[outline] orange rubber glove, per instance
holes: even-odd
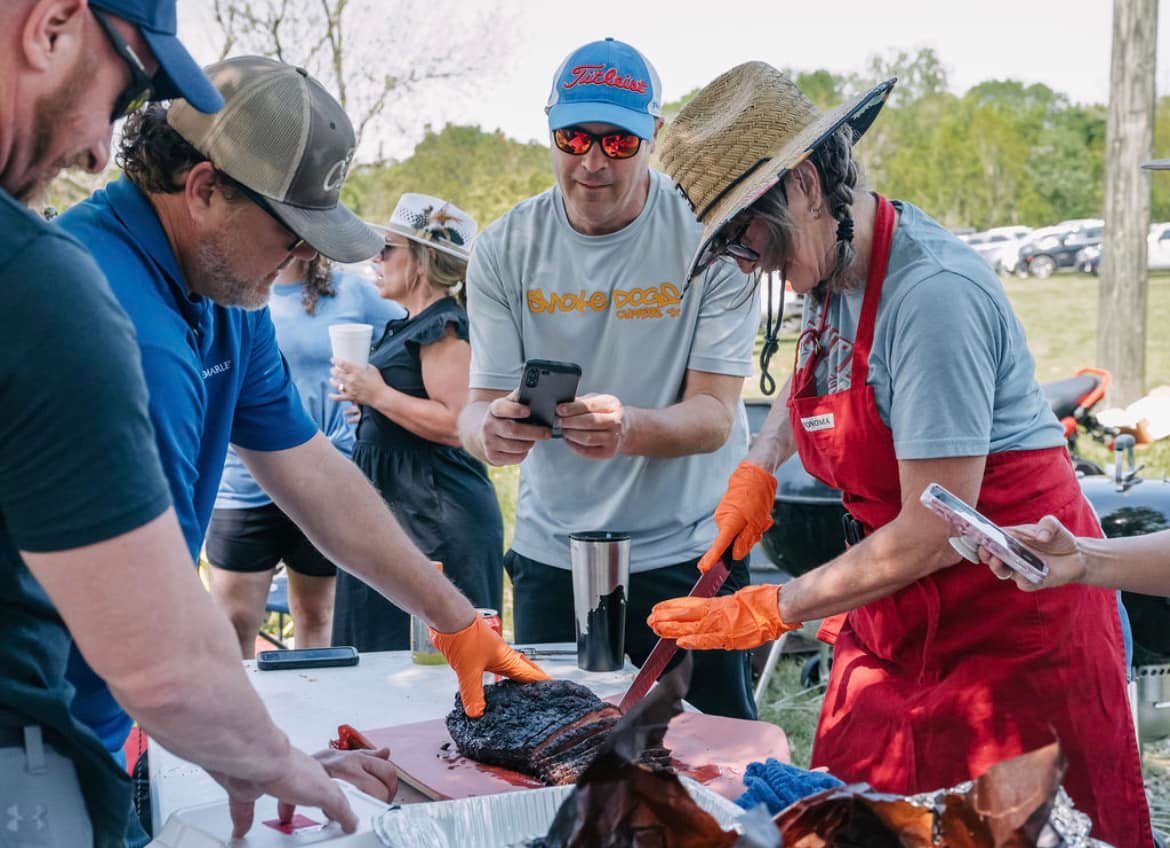
[[[429,627],[429,633],[433,643],[445,657],[458,676],[460,694],[466,713],[473,718],[481,717],[485,708],[482,677],[485,672],[496,673],[523,683],[549,679],[548,675],[529,659],[507,645],[482,617],[477,615],[472,624],[454,633],[442,633]]]
[[[801,624],[788,624],[781,619],[778,606],[781,586],[776,585],[757,585],[744,588],[731,595],[708,598],[683,597],[660,602],[653,607],[647,623],[659,637],[675,639],[680,648],[698,650],[735,650],[750,649],[777,638],[782,633],[800,628]]]
[[[734,559],[741,561],[774,523],[771,516],[777,485],[776,477],[757,465],[744,459],[730,476],[727,489],[714,513],[719,535],[697,565],[704,574],[717,564],[730,544],[734,543],[732,554]]]

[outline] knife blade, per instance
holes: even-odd
[[[641,667],[633,682],[620,701],[619,707],[624,714],[643,698],[660,676],[679,648],[673,639],[660,638]],[[729,546],[722,559],[696,582],[687,597],[708,598],[716,594],[729,575],[729,567],[732,562]]]

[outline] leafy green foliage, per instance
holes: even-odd
[[[401,162],[355,168],[343,190],[343,200],[365,219],[377,223],[387,220],[400,196],[403,192],[420,192],[449,200],[475,217],[481,228],[497,218],[521,200],[539,193],[553,184],[548,148],[536,143],[523,144],[507,138],[500,132],[486,132],[477,127],[448,125],[438,132],[429,129],[411,157]]]

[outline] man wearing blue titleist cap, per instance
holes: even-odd
[[[131,792],[129,780],[93,734],[71,718],[65,668],[72,637],[141,725],[171,750],[204,767],[228,790],[238,831],[250,824],[253,799],[266,791],[286,801],[320,808],[351,830],[358,824],[344,797],[316,761],[295,750],[270,719],[243,672],[231,628],[198,583],[175,516],[156,449],[140,361],[131,326],[84,245],[25,209],[62,167],[78,165],[99,173],[108,162],[112,121],[148,98],[184,96],[202,110],[217,110],[222,101],[174,37],[175,1],[5,0],[0,6],[0,262],[5,307],[0,317],[0,408],[0,675],[0,844],[52,848],[124,846]]]
[[[738,270],[722,264],[686,288],[686,270],[700,233],[688,204],[649,163],[661,123],[662,86],[655,69],[637,49],[609,38],[575,49],[557,69],[547,106],[556,186],[518,205],[479,236],[468,271],[468,302],[472,339],[471,399],[460,419],[460,436],[469,451],[495,465],[522,463],[514,540],[504,562],[514,583],[517,642],[572,641],[574,632],[568,534],[600,530],[625,531],[632,537],[625,649],[636,665],[644,662],[656,639],[644,622],[653,604],[676,593],[686,594],[696,579],[695,562],[716,536],[712,515],[725,479],[747,450],[746,422],[739,399],[743,377],[751,374],[751,356],[758,319],[750,284]],[[518,423],[529,411],[514,399],[526,358],[575,361],[583,370],[577,399],[556,411],[563,438],[552,439],[548,428]],[[711,652],[697,655],[689,700],[705,711],[740,717],[755,717],[746,652]],[[748,585],[746,562],[734,566],[725,592]]]

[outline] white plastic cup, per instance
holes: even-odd
[[[372,325],[363,323],[341,323],[328,326],[331,344],[333,359],[349,362],[360,369],[364,369],[368,364],[373,329]]]

